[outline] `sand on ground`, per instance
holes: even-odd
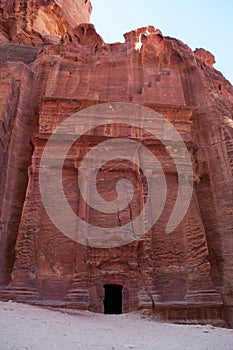
[[[121,315],[108,315],[96,314],[84,311],[80,311],[52,310],[10,302],[0,302],[0,350],[117,350],[133,349],[144,350],[233,350],[233,330],[227,329],[217,328],[210,325],[203,326],[193,325],[177,325],[173,324],[156,322],[141,318],[139,315],[133,313]]]

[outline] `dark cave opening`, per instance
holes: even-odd
[[[122,314],[122,291],[123,287],[120,285],[108,284],[110,285],[104,285],[105,290],[104,305],[104,313],[107,314]]]

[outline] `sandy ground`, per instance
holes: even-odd
[[[233,350],[233,330],[217,328],[210,326],[190,326],[176,325],[165,323],[160,323],[143,319],[135,314],[122,315],[116,316],[95,314],[87,312],[77,311],[73,314],[65,311],[54,311],[10,302],[6,303],[0,302],[0,350],[87,350],[122,350],[127,349],[150,350],[156,349],[161,350],[167,349],[178,350]]]

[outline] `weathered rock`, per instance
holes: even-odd
[[[196,49],[194,52],[195,55],[208,65],[212,66],[216,63],[215,60],[215,59],[214,55],[213,55],[209,52],[201,48],[200,49]]]
[[[10,282],[10,272],[14,264],[15,252],[15,244],[18,232],[18,228],[22,211],[28,180],[28,168],[31,163],[32,147],[31,139],[33,134],[36,130],[37,122],[35,115],[37,112],[37,93],[34,87],[36,83],[34,74],[26,65],[21,62],[14,63],[5,63],[0,66],[1,88],[1,109],[0,132],[1,161],[0,196],[1,214],[0,257],[0,285]]]
[[[68,0],[48,0],[35,0],[31,1],[23,0],[1,0],[0,5],[1,16],[0,23],[0,31],[2,31],[0,38],[0,42],[5,42],[6,38],[17,43],[22,43],[26,45],[38,45],[42,44],[44,36],[53,34],[54,35],[62,35],[69,29],[81,23],[88,23],[90,19],[90,15],[92,8],[89,0],[82,0],[78,1]]]
[[[122,312],[139,310],[144,314],[155,314],[157,318],[183,322],[213,323],[220,325],[233,324],[233,276],[233,226],[232,222],[233,200],[233,89],[229,82],[213,67],[214,57],[201,48],[194,52],[180,41],[162,36],[160,31],[150,26],[125,34],[125,43],[105,44],[92,25],[74,23],[67,3],[63,1],[61,27],[57,28],[56,20],[52,21],[52,27],[47,26],[44,13],[56,16],[60,5],[55,1],[48,1],[43,4],[39,1],[25,7],[27,11],[22,21],[15,15],[23,10],[10,2],[3,13],[0,62],[0,74],[2,79],[1,102],[1,144],[2,149],[1,202],[1,268],[0,272],[1,298],[55,306],[75,307],[100,312],[104,311],[105,284],[122,285]],[[166,117],[181,134],[191,154],[195,178],[195,189],[189,209],[184,219],[170,236],[165,233],[166,224],[176,200],[178,187],[177,172],[173,162],[160,142],[132,127],[117,127],[99,128],[92,133],[86,134],[71,147],[64,165],[63,178],[64,191],[71,207],[75,213],[95,226],[114,227],[127,223],[139,214],[148,185],[139,170],[126,162],[116,162],[117,171],[112,171],[114,162],[107,163],[97,178],[97,186],[104,199],[114,200],[116,181],[123,177],[131,180],[136,190],[130,206],[116,215],[100,213],[88,207],[81,198],[78,186],[78,168],[83,158],[92,147],[104,140],[116,137],[131,138],[146,145],[158,158],[165,174],[168,188],[166,206],[156,225],[138,241],[118,248],[102,249],[83,246],[70,240],[60,233],[47,216],[42,203],[39,187],[40,161],[45,144],[57,126],[68,117],[83,109],[105,102],[129,102],[146,106]],[[87,22],[90,5],[79,1],[74,1],[81,22]],[[20,32],[12,39],[11,16]],[[7,43],[7,37],[17,43]],[[24,28],[22,22],[30,25]],[[29,42],[24,38],[29,34]],[[79,11],[81,5],[84,13]]]

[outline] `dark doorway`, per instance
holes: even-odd
[[[122,291],[123,287],[120,285],[116,285],[110,284],[104,286],[105,290],[104,307],[104,313],[107,314],[122,314]]]

